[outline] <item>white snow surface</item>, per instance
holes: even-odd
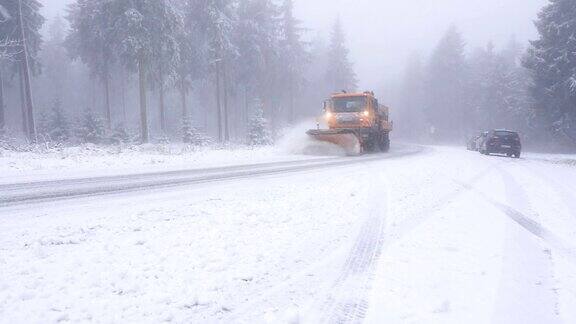
[[[391,158],[362,160],[355,164],[177,187],[0,207],[0,323],[52,323],[63,322],[128,323],[316,323],[320,322],[413,323],[576,323],[576,167],[555,161],[574,158],[569,156],[531,155],[519,160],[485,156],[452,147],[424,147],[404,156],[393,155],[407,149],[401,146],[392,149]],[[285,144],[281,148],[193,153],[184,156],[133,152],[76,159],[11,154],[0,156],[0,183],[80,176],[89,170],[97,174],[151,171],[313,158],[319,156],[291,155]],[[151,162],[160,155],[162,163]]]
[[[16,152],[0,149],[0,183],[15,183],[19,182],[71,178],[79,178],[181,170],[221,167],[237,165],[304,160],[313,158],[304,154],[296,148],[291,147],[292,140],[287,139],[282,142],[286,146],[242,147],[218,149],[210,148],[194,148],[183,145],[173,144],[143,145],[131,147],[113,146],[98,146],[88,145],[58,149],[53,149],[42,152]]]

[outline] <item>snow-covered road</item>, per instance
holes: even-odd
[[[221,168],[208,171],[182,171],[118,177],[63,181],[0,186],[0,197],[4,197],[0,219],[0,323],[92,322],[105,323],[156,323],[160,322],[191,323],[235,322],[244,323],[321,322],[420,323],[575,323],[576,315],[576,168],[541,155],[518,160],[484,156],[457,148],[401,146],[388,155],[275,163],[265,165]],[[203,179],[214,176],[218,181]]]

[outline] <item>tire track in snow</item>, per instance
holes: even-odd
[[[535,322],[544,323],[557,322],[559,313],[559,297],[557,292],[554,288],[554,277],[552,255],[551,251],[543,248],[542,240],[546,241],[543,237],[545,230],[536,220],[540,217],[535,211],[527,193],[511,174],[503,169],[498,169],[505,186],[507,204],[494,204],[521,227],[507,227],[511,235],[506,238],[505,258],[506,262],[503,266],[503,276],[500,286],[499,301],[496,310],[496,315],[501,319],[507,322]],[[523,234],[521,230],[526,230],[539,240]],[[509,305],[523,306],[524,310],[517,307],[509,307]],[[530,215],[530,217],[525,216],[520,210]],[[524,296],[518,300],[517,295]]]
[[[374,278],[377,264],[382,252],[385,241],[385,222],[386,210],[389,206],[390,196],[389,187],[386,185],[386,204],[382,204],[382,197],[376,197],[370,214],[365,221],[339,275],[333,285],[326,299],[321,307],[321,312],[317,321],[327,323],[360,323],[366,316],[369,307],[367,296]],[[387,180],[376,182],[388,184]]]
[[[428,206],[423,210],[413,213],[404,221],[391,227],[391,232],[387,234],[396,241],[401,239],[421,225],[433,215],[429,210],[438,210],[456,199],[467,191],[465,187],[462,186],[460,182],[456,182],[460,187],[440,198],[434,203]],[[469,186],[473,186],[489,174],[496,165],[495,163],[482,171],[466,182]],[[446,179],[451,179],[450,175],[445,175]]]
[[[549,184],[549,187],[557,193],[560,197],[565,205],[571,210],[576,211],[576,194],[574,190],[570,190],[565,184],[559,181],[552,179],[552,175],[545,175],[539,170],[535,168],[522,164],[517,164],[525,169],[529,171],[545,182]]]
[[[266,165],[257,165],[230,167],[219,169],[193,170],[130,176],[109,177],[86,179],[41,182],[37,183],[6,185],[0,186],[0,208],[14,205],[104,195],[143,190],[158,189],[214,182],[219,182],[265,176],[278,175],[331,168],[349,166],[354,164],[379,161],[389,159],[394,159],[419,154],[425,150],[421,147],[414,147],[408,150],[386,154],[369,155],[364,157],[340,158],[312,162],[308,161],[274,163]]]
[[[471,184],[461,182],[455,179],[452,180],[468,190],[477,194],[501,211],[522,228],[530,233],[546,242],[569,258],[572,262],[576,263],[576,247],[572,246],[556,235],[544,226],[532,218],[527,216],[518,210],[508,205],[498,201],[478,190]],[[518,191],[522,190],[519,184],[514,181],[512,176],[499,169],[503,174],[503,178],[508,181],[506,185],[513,186]]]

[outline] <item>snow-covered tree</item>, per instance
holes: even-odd
[[[270,132],[268,128],[268,122],[264,116],[262,104],[259,104],[250,120],[249,125],[248,141],[249,145],[258,146],[265,145],[269,145],[273,143],[272,138]]]
[[[85,111],[78,124],[78,128],[76,130],[76,135],[81,142],[83,143],[102,144],[105,138],[106,130],[103,119],[99,116],[91,111]]]
[[[182,141],[187,144],[195,146],[205,146],[210,143],[210,139],[195,126],[192,117],[187,117],[183,119],[181,130]]]
[[[470,122],[466,107],[468,106],[466,93],[467,94],[469,88],[467,67],[465,53],[465,44],[461,35],[458,31],[455,26],[451,26],[443,37],[432,54],[428,68],[427,81],[428,93],[426,112],[428,120],[431,125],[436,131],[435,136],[440,139],[457,138],[461,138],[464,134]]]
[[[58,16],[52,20],[49,25],[47,38],[40,54],[40,57],[43,63],[43,74],[37,78],[37,82],[44,84],[38,92],[38,96],[48,94],[55,98],[64,98],[69,91],[71,68],[70,61],[67,50],[65,46],[65,39],[66,25],[64,20]],[[59,99],[62,103],[64,100]]]
[[[206,38],[206,43],[208,47],[208,59],[214,75],[214,83],[216,91],[216,104],[218,128],[218,138],[220,142],[229,140],[229,119],[228,102],[230,62],[236,54],[236,48],[233,42],[232,37],[236,18],[233,1],[229,0],[204,0],[197,2],[197,28],[202,31]]]
[[[329,61],[328,70],[326,76],[327,81],[332,84],[332,91],[355,91],[357,87],[357,81],[353,66],[349,58],[349,51],[346,45],[346,40],[342,24],[340,18],[338,18],[335,23],[331,35],[329,49]]]
[[[188,106],[188,94],[194,82],[205,79],[208,73],[209,66],[208,57],[208,50],[209,50],[207,38],[201,27],[198,17],[197,19],[199,2],[195,0],[182,0],[177,3],[183,16],[183,28],[180,29],[177,38],[179,49],[179,59],[176,71],[176,87],[180,93],[181,107],[181,115],[183,121],[190,113]]]
[[[41,66],[39,61],[38,54],[42,45],[42,35],[40,31],[45,22],[45,18],[41,15],[40,11],[42,4],[37,0],[21,0],[21,8],[19,0],[2,1],[4,8],[2,16],[3,17],[0,21],[0,41],[6,45],[5,52],[14,58],[20,58],[23,53],[22,48],[22,32],[20,28],[20,7],[22,12],[22,19],[26,41],[28,58],[31,72],[36,75],[40,73]],[[14,69],[18,68],[17,64],[12,66]],[[22,59],[17,59],[18,63]],[[10,62],[3,62],[7,64]]]
[[[117,124],[112,130],[111,134],[110,135],[110,140],[112,143],[117,145],[130,142],[130,135],[126,128],[123,124]]]
[[[113,1],[101,0],[77,0],[69,6],[69,13],[67,17],[70,24],[70,32],[67,37],[66,43],[70,54],[73,58],[78,58],[89,67],[93,76],[97,77],[103,84],[105,103],[105,113],[108,129],[112,124],[110,91],[111,72],[116,59],[115,50],[113,41],[116,36],[115,23],[116,15],[120,14],[116,9]]]
[[[71,129],[70,124],[62,107],[61,102],[58,98],[54,102],[50,116],[48,127],[49,127],[48,133],[50,140],[59,143],[64,143],[68,141],[70,137],[70,133]]]
[[[173,0],[141,0],[137,1],[115,0],[105,1],[113,6],[114,20],[112,25],[114,37],[111,44],[120,57],[123,64],[128,68],[138,72],[139,78],[141,138],[142,142],[149,142],[147,95],[148,79],[155,81],[165,78],[160,76],[169,74],[176,69],[175,65],[178,60],[179,48],[177,42],[178,31],[182,25],[182,19]]]
[[[533,76],[533,84],[531,91],[534,102],[534,117],[533,124],[542,129],[552,132],[556,137],[566,139],[576,146],[576,18],[576,2],[572,0],[550,0],[549,4],[539,13],[536,25],[539,35],[539,39],[532,42],[525,60],[525,65],[531,72]]]
[[[279,8],[270,0],[249,0],[240,3],[238,10],[238,20],[235,30],[234,41],[239,54],[235,63],[237,83],[242,84],[244,97],[244,113],[248,116],[249,104],[254,98],[258,98],[262,104],[265,112],[273,119],[277,113],[272,102],[273,97],[278,97],[278,77],[280,73],[279,62],[279,42],[278,37],[280,33]]]
[[[62,107],[60,99],[55,99],[50,110],[41,114],[38,123],[37,129],[38,139],[42,142],[48,142],[58,144],[63,144],[69,141],[71,133],[71,125]]]
[[[401,100],[400,105],[396,110],[395,114],[399,132],[408,137],[414,139],[419,139],[427,133],[427,126],[426,119],[424,115],[426,104],[426,100],[425,96],[426,92],[426,76],[424,67],[420,55],[414,53],[409,60],[404,75],[401,87]]]
[[[31,83],[31,74],[36,75],[40,73],[41,68],[38,55],[42,42],[42,35],[40,31],[45,21],[40,12],[42,5],[36,0],[2,1],[3,6],[2,15],[4,20],[0,25],[0,43],[4,44],[3,57],[9,57],[9,60],[4,59],[0,61],[0,65],[6,65],[13,73],[18,72],[24,88],[21,98],[24,132],[27,136],[29,140],[33,141],[35,137],[34,104]],[[0,106],[4,106],[4,102],[0,102]]]
[[[295,110],[297,95],[300,91],[304,83],[304,70],[310,59],[306,46],[302,39],[303,28],[299,26],[302,24],[294,15],[294,0],[284,0],[280,10],[281,23],[280,24],[280,59],[283,68],[281,73],[285,90],[285,97],[287,97],[288,115],[288,121],[293,124],[295,117]]]

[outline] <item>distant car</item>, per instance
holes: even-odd
[[[488,132],[485,138],[480,146],[480,153],[487,155],[494,154],[503,154],[510,157],[520,158],[522,149],[519,133],[507,130],[494,130],[489,132]]]
[[[481,133],[475,140],[476,151],[480,151],[489,133],[488,131]]]
[[[476,136],[469,138],[469,140],[467,142],[467,150],[472,151],[478,151],[477,143],[476,143],[478,136]]]
[[[467,149],[470,151],[479,151],[480,147],[481,143],[482,145],[482,140],[484,136],[488,134],[487,132],[483,133],[472,137],[471,138],[470,137],[467,143]]]

